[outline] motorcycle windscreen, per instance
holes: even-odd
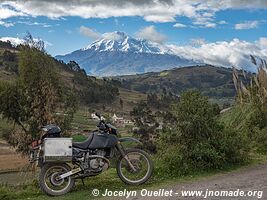
[[[117,144],[118,140],[116,136],[108,134],[105,134],[95,133],[92,141],[89,146],[89,149],[96,149],[111,148],[115,146]]]

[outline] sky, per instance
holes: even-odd
[[[242,56],[249,54],[254,54],[267,59],[267,0],[177,0],[66,0],[62,1],[58,0],[20,0],[6,1],[0,0],[0,40],[9,40],[14,43],[18,43],[22,42],[26,32],[30,32],[34,38],[39,38],[45,41],[47,52],[53,56],[65,54],[87,46],[95,40],[102,37],[113,31],[122,31],[133,37],[138,38],[145,39],[172,47],[177,53],[190,57],[200,57],[205,61],[231,64],[243,64]]]

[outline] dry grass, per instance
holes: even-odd
[[[263,59],[258,69],[258,73],[250,79],[250,84],[246,85],[240,80],[237,72],[235,68],[233,71],[233,79],[235,87],[237,91],[237,99],[239,103],[249,102],[250,103],[254,102],[258,103],[262,105],[266,105],[267,103],[267,64]],[[244,74],[244,78],[246,78],[245,72]]]

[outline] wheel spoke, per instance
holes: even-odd
[[[128,181],[133,183],[142,181],[147,175],[149,172],[151,165],[150,167],[149,162],[146,156],[139,152],[129,152],[127,155],[128,159],[131,163],[134,166],[135,170],[133,170],[125,158],[124,158],[120,161],[120,165],[121,175]]]
[[[45,178],[45,184],[47,187],[48,188],[53,191],[59,192],[65,189],[70,183],[70,177],[65,179],[57,180],[56,177],[61,174],[68,171],[68,170],[61,166],[54,166],[56,167],[52,167],[49,169],[47,171],[44,178]]]

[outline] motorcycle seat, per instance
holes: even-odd
[[[79,142],[73,142],[72,145],[73,147],[81,149],[88,149],[89,146],[93,139],[94,134],[92,132],[85,141]]]

